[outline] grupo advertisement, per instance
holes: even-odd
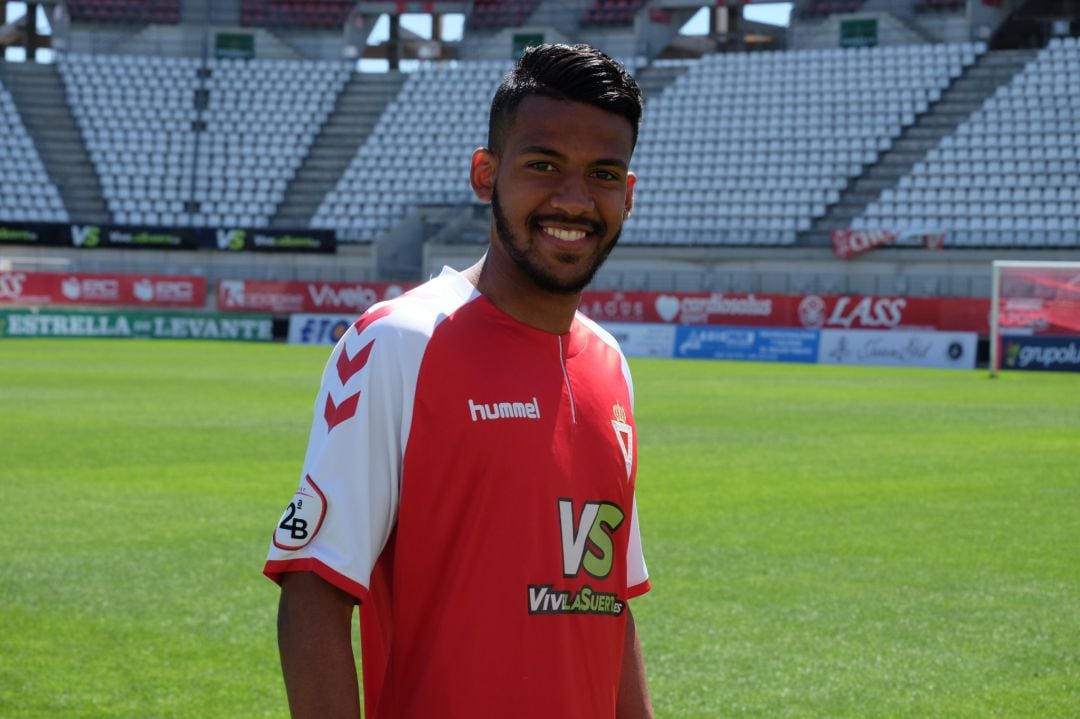
[[[1050,371],[1080,371],[1080,337],[1034,337],[1008,336],[1003,339],[1003,369]]]
[[[252,280],[222,280],[217,286],[217,307],[223,311],[286,313],[353,313],[357,316],[377,302],[398,296],[411,287],[411,284],[379,282],[357,283],[337,282],[290,281],[284,282]]]
[[[273,337],[273,319],[268,316],[151,312],[91,311],[77,310],[0,310],[0,338],[33,338],[56,337],[166,339],[201,339],[255,341],[271,341]]]
[[[978,339],[974,332],[937,332],[894,330],[889,331],[873,330],[836,330],[826,329],[821,331],[818,355],[818,363],[828,364],[956,369],[974,369]]]
[[[29,305],[98,305],[203,307],[206,300],[206,282],[202,276],[171,276],[7,271],[0,273],[0,304]]]
[[[585,291],[579,310],[600,323],[658,323],[662,324],[833,329],[969,331],[984,335],[989,333],[989,300],[968,298],[931,298],[870,296],[795,295],[712,293]]]

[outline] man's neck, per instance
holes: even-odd
[[[569,330],[580,302],[581,293],[553,293],[522,282],[517,278],[501,275],[487,262],[485,257],[461,273],[500,310],[523,324],[557,335],[566,334]]]

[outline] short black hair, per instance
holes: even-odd
[[[537,95],[559,100],[584,103],[626,118],[632,127],[635,145],[644,101],[639,86],[623,66],[602,52],[588,45],[542,44],[526,49],[515,67],[504,77],[493,98],[489,116],[488,147],[495,153],[500,152],[509,127],[519,106],[527,96]]]

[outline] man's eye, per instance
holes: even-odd
[[[530,168],[545,172],[550,172],[555,170],[555,167],[552,163],[544,161],[529,163]]]
[[[595,175],[598,179],[606,181],[617,181],[620,177],[614,173],[608,171],[600,170],[595,173]]]

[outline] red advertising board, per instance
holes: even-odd
[[[287,313],[361,313],[377,302],[398,296],[414,285],[407,283],[369,282],[363,283],[300,281],[223,280],[218,284],[217,293],[218,310]]]
[[[966,298],[927,298],[872,296],[790,295],[708,293],[585,291],[580,307],[582,312],[600,322],[639,322],[699,325],[853,329],[917,329],[989,333],[989,300]]]
[[[191,276],[136,275],[7,271],[0,273],[0,304],[35,305],[95,305],[204,307],[206,299],[206,285],[204,277]]]

